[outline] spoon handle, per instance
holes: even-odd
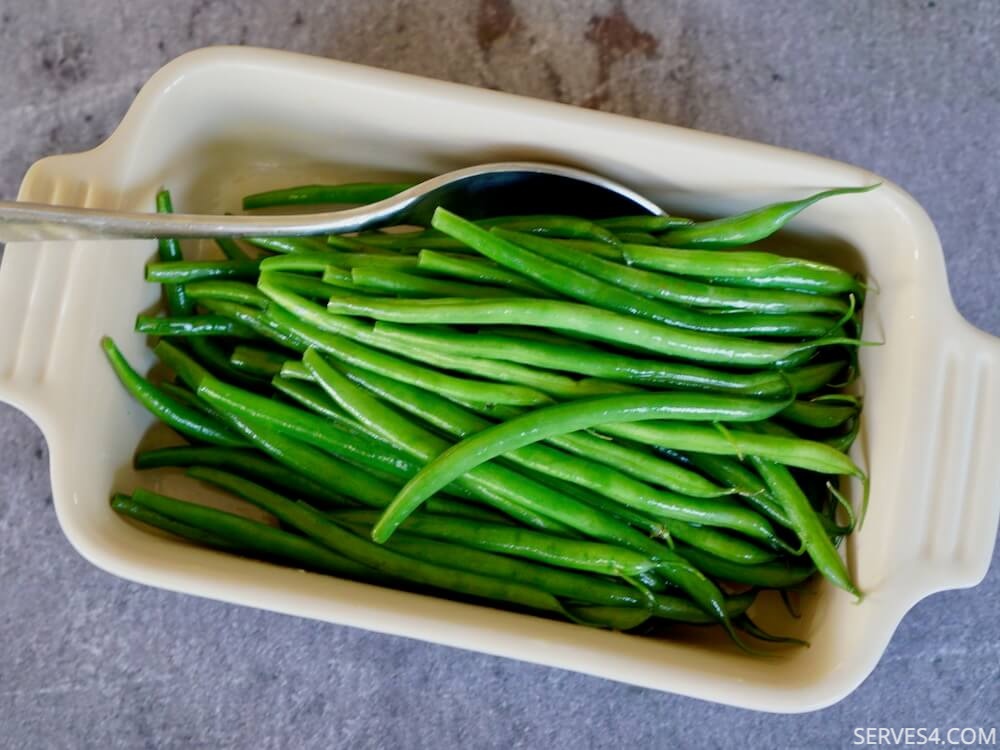
[[[393,210],[389,200],[378,204],[335,212],[272,216],[239,216],[126,212],[22,202],[0,201],[0,242],[96,239],[197,238],[302,235],[357,231],[385,218]]]

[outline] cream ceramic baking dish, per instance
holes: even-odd
[[[813,646],[765,659],[749,657],[693,631],[680,631],[676,641],[645,639],[358,584],[226,556],[144,532],[120,520],[107,507],[111,489],[129,489],[140,481],[129,465],[135,446],[154,421],[120,387],[100,354],[99,337],[111,334],[140,369],[153,362],[142,337],[130,330],[136,313],[155,304],[159,290],[142,282],[142,267],[155,250],[152,242],[11,244],[0,268],[0,395],[37,421],[50,445],[53,498],[62,529],[83,556],[113,574],[166,589],[536,662],[743,707],[782,712],[814,710],[843,698],[872,671],[904,613],[919,599],[938,590],[975,585],[988,569],[1000,510],[1000,464],[994,458],[1000,414],[1000,342],[963,322],[950,300],[941,247],[928,217],[906,193],[888,183],[872,193],[823,202],[796,219],[792,229],[817,257],[834,257],[869,276],[873,288],[865,312],[865,337],[886,342],[861,351],[866,411],[854,458],[871,470],[871,507],[866,523],[846,550],[852,571],[867,597],[862,604],[823,584],[807,597],[806,615],[795,624],[764,602],[756,615],[767,624],[806,636]],[[44,159],[29,169],[19,199],[148,211],[157,187],[169,186],[179,209],[215,212],[236,208],[244,193],[292,183],[424,176],[489,160],[532,159],[577,165],[621,181],[675,211],[727,212],[836,185],[868,184],[879,178],[862,169],[799,153],[627,118],[310,57],[246,48],[216,48],[189,53],[165,67],[142,89],[121,125],[105,144],[89,152]],[[175,486],[176,478],[160,475],[153,483],[184,495],[205,497],[204,488]]]

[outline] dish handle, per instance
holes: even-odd
[[[941,335],[926,334],[925,341],[930,348],[919,393],[928,394],[919,406],[922,418],[913,437],[921,446],[910,465],[907,499],[913,525],[912,534],[900,533],[900,542],[916,552],[917,575],[911,569],[908,578],[920,581],[918,598],[940,590],[970,587],[982,581],[990,567],[1000,519],[1000,338],[977,329],[956,313],[949,325],[947,315],[939,322]]]
[[[39,349],[46,348],[33,345],[33,308],[41,307],[44,303],[36,293],[38,286],[44,286],[44,279],[39,279],[39,258],[36,251],[39,245],[35,243],[12,243],[7,245],[0,263],[0,402],[6,402],[18,408],[37,421],[35,407],[39,401],[34,397],[44,380],[35,362]]]

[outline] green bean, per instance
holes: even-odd
[[[665,517],[653,517],[632,507],[617,502],[606,496],[575,484],[535,472],[531,475],[540,482],[553,488],[611,516],[622,520],[647,534],[651,538],[664,540],[671,544],[675,538],[722,558],[739,564],[755,564],[775,560],[776,553],[762,548],[746,539],[730,535],[717,528],[689,523]]]
[[[234,348],[229,360],[234,366],[251,374],[266,377],[272,377],[279,374],[282,366],[288,359],[286,355],[267,350],[242,345]]]
[[[418,471],[419,467],[399,452],[381,442],[357,433],[340,430],[321,417],[238,389],[211,378],[205,378],[198,386],[198,395],[232,421],[238,420],[253,430],[243,432],[249,437],[257,435],[258,439],[275,445],[289,457],[302,456],[306,461],[303,468],[311,465],[336,473],[338,486],[350,497],[369,507],[385,508],[395,486]],[[461,512],[463,507],[443,498],[435,498],[429,510],[449,513],[457,508]],[[342,473],[347,463],[364,470],[368,474],[348,483]],[[320,462],[307,446],[313,446],[336,458],[338,463]],[[302,446],[295,446],[281,436],[301,441]]]
[[[311,375],[300,361],[288,360],[282,368],[282,373],[272,379],[272,384],[278,390],[307,408],[330,420],[342,429],[364,435],[370,435],[357,422],[331,400],[320,387],[293,379],[284,374],[285,369],[294,366],[301,370],[303,379],[311,381]]]
[[[364,289],[354,283],[350,271],[333,266],[329,266],[323,271],[322,282],[326,287],[331,287],[324,296],[328,298],[339,290],[348,290],[352,294],[364,296],[382,296],[381,294]],[[283,279],[282,285],[293,291],[298,284],[293,283],[302,278],[295,274],[271,272],[267,275],[272,279],[278,278]],[[322,299],[322,297],[311,295],[302,295],[317,299]]]
[[[373,329],[386,339],[443,352],[512,361],[545,368],[579,373],[622,382],[687,389],[728,392],[738,395],[777,397],[787,395],[792,388],[801,393],[824,386],[842,366],[838,363],[812,366],[783,372],[732,373],[690,365],[629,357],[604,351],[581,344],[534,340],[512,335],[503,335],[485,332],[462,333],[447,329],[437,329],[378,322]]]
[[[853,444],[860,430],[860,418],[856,417],[852,420],[851,428],[843,434],[835,437],[825,439],[823,442],[835,450],[843,453],[847,453]]]
[[[121,515],[167,532],[173,535],[198,544],[228,552],[238,554],[242,552],[241,548],[216,535],[164,516],[136,503],[129,495],[122,493],[115,493],[112,497],[110,503],[112,510]]]
[[[259,335],[294,351],[303,352],[308,345],[296,336],[280,329],[276,326],[259,310],[240,305],[213,299],[207,299],[202,301],[203,306],[212,312],[237,321],[247,326]]]
[[[410,251],[418,252],[424,249],[441,249],[452,250],[460,252],[466,248],[463,243],[450,237],[444,236],[428,236],[421,232],[410,232],[404,233],[390,232],[374,232],[358,235],[355,249],[360,250],[368,248],[374,248],[384,251],[388,249],[405,252]]]
[[[136,332],[157,336],[187,337],[192,336],[230,336],[242,338],[251,338],[255,336],[254,332],[241,324],[222,316],[208,315],[200,315],[180,317],[157,317],[139,314],[136,319],[134,328]]]
[[[395,270],[366,266],[353,268],[351,274],[352,282],[362,289],[407,297],[480,297],[484,298],[513,297],[515,293],[501,288],[456,282],[417,276]]]
[[[783,509],[770,495],[764,484],[753,472],[738,461],[725,456],[699,453],[690,453],[680,454],[671,449],[663,449],[664,453],[700,470],[716,481],[730,484],[738,494],[742,496],[745,502],[771,520],[787,528],[792,526]]]
[[[604,243],[586,240],[562,239],[558,241],[563,245],[577,251],[619,263],[624,262],[621,246],[613,247]]]
[[[483,228],[502,227],[506,229],[551,237],[597,241],[616,247],[620,244],[613,232],[597,223],[579,217],[551,215],[529,215],[527,216],[508,216],[479,220],[474,223]],[[440,231],[444,231],[440,226],[434,226]]]
[[[844,367],[845,363],[841,361],[836,360],[828,362],[822,362],[795,369],[784,370],[783,374],[787,379],[794,393],[798,395],[807,395],[828,385],[833,379]]]
[[[366,540],[328,520],[307,505],[297,503],[240,478],[211,469],[193,469],[192,475],[227,489],[276,516],[281,522],[292,527],[331,550],[386,575],[421,584],[483,598],[498,600],[539,610],[563,614],[564,610],[554,596],[520,584],[462,571],[456,571],[399,554]]]
[[[328,235],[326,239],[328,248],[338,251],[342,250],[357,254],[363,254],[372,256],[391,257],[398,257],[397,253],[393,250],[374,246],[362,241],[356,237],[345,235]]]
[[[256,247],[273,252],[282,254],[289,253],[307,253],[330,252],[327,242],[322,237],[245,237],[245,241]]]
[[[337,293],[337,287],[327,282],[333,280],[330,275],[325,275],[323,280],[317,279],[313,277],[289,273],[281,273],[282,283],[289,290],[306,298],[327,301],[332,294]]]
[[[227,259],[235,261],[247,261],[252,260],[249,254],[244,251],[239,245],[237,241],[231,238],[216,238],[215,241],[220,250]]]
[[[188,347],[192,354],[206,364],[212,372],[224,376],[237,384],[253,388],[260,388],[264,383],[261,379],[250,375],[232,366],[225,350],[215,343],[213,339],[202,337],[192,337],[186,340]],[[201,305],[205,307],[216,303],[210,300],[202,300]]]
[[[373,536],[377,541],[386,539],[398,525],[426,499],[447,484],[490,459],[544,439],[551,435],[563,434],[604,424],[619,422],[642,421],[666,416],[685,421],[754,420],[766,419],[781,408],[781,404],[701,394],[631,394],[600,397],[543,407],[480,431],[457,444],[425,466],[399,493],[373,532]]]
[[[720,286],[677,276],[645,271],[574,250],[562,243],[529,236],[497,233],[549,259],[618,286],[646,296],[693,307],[735,309],[768,314],[803,313],[830,313],[841,316],[849,309],[844,301],[836,297],[779,290],[762,290]]]
[[[577,303],[523,298],[504,300],[467,300],[463,299],[429,300],[401,300],[366,298],[339,294],[332,296],[327,308],[334,314],[369,317],[389,322],[428,324],[495,324],[536,326],[576,332],[588,337],[673,357],[709,363],[751,367],[773,365],[800,353],[808,353],[824,346],[857,343],[852,340],[833,337],[816,339],[805,343],[780,343],[743,339],[680,329]]]
[[[725,285],[743,287],[771,288],[824,295],[858,292],[859,286],[854,277],[839,268],[802,259],[786,257],[769,253],[745,251],[721,253],[709,250],[684,250],[658,246],[624,245],[624,255],[627,262],[646,269],[709,279]]]
[[[325,251],[314,253],[293,253],[266,258],[261,264],[261,271],[289,271],[323,273],[327,267],[334,266],[341,268],[348,268],[372,266],[410,270],[417,268],[417,258],[406,256],[369,255],[362,253],[346,253]]]
[[[446,352],[390,338],[348,317],[332,316],[306,300],[273,283],[273,275],[261,280],[261,286],[276,304],[267,314],[275,325],[327,352],[371,370],[390,373],[416,383],[433,385],[453,399],[479,403],[510,404],[513,397],[522,402],[546,403],[551,400],[545,393],[569,398],[627,391],[628,387],[613,382],[590,379],[575,380],[569,377],[501,361],[465,356],[454,349]],[[365,344],[443,369],[458,371],[499,382],[477,382],[474,393],[448,376],[367,348]],[[344,341],[341,336],[351,339],[353,343]]]
[[[384,507],[387,495],[391,497],[394,491],[393,485],[372,475],[359,472],[355,466],[314,448],[298,439],[289,437],[255,419],[251,421],[231,413],[225,413],[227,423],[256,447],[278,462],[293,470],[304,474],[335,494],[374,508]],[[213,394],[205,393],[202,397],[211,404]]]
[[[675,492],[697,498],[713,498],[732,494],[732,488],[718,486],[695,473],[653,455],[606,440],[586,432],[579,432],[548,438],[553,445],[573,454],[584,456],[647,482],[661,485]]]
[[[388,341],[382,335],[347,318],[337,321],[317,307],[307,314],[322,324],[326,330],[301,322],[286,310],[270,308],[268,314],[275,324],[324,351],[368,369],[425,384],[437,383],[443,393],[457,400],[495,405],[512,403],[511,388],[517,399],[523,403],[528,399],[536,404],[552,401],[545,394],[568,398],[624,392],[632,389],[621,384],[593,379],[574,380],[568,377],[507,362],[471,357],[412,346],[403,342]],[[474,393],[458,386],[441,373],[417,368],[415,364],[372,349],[359,342],[364,342],[378,348],[442,369],[457,371],[498,382],[479,382]],[[275,294],[274,301],[283,300],[300,314],[306,307],[300,302],[296,305],[287,301],[289,297]],[[344,335],[329,333],[330,329],[342,331]]]
[[[220,445],[233,446],[244,446],[246,442],[212,418],[168,396],[158,388],[138,374],[129,364],[110,338],[106,337],[102,339],[102,346],[115,373],[130,394],[144,406],[149,412],[181,434],[193,439]]]
[[[160,515],[194,528],[204,530],[228,542],[244,553],[292,564],[308,569],[333,575],[377,582],[386,582],[385,578],[371,569],[310,540],[238,515],[137,488],[132,497],[133,502]]]
[[[619,246],[626,243],[633,244],[657,244],[657,239],[653,234],[638,232],[625,232],[619,231],[614,233],[619,242]]]
[[[626,231],[643,232],[656,234],[676,228],[690,225],[694,222],[688,218],[665,215],[634,215],[595,220],[596,224],[616,232]]]
[[[810,647],[810,642],[806,640],[788,636],[773,634],[762,629],[747,615],[744,614],[735,619],[734,623],[736,627],[750,635],[754,638],[765,642],[806,647]],[[787,591],[782,590],[781,594],[787,595]]]
[[[541,474],[552,476],[606,495],[618,502],[653,516],[733,529],[781,548],[781,543],[767,522],[733,503],[703,498],[695,499],[673,493],[658,491],[608,466],[558,451],[543,445],[532,445],[510,452],[505,459]],[[389,402],[415,415],[453,436],[465,438],[492,426],[489,422],[434,394],[412,386],[345,366],[343,371],[348,377]]]
[[[384,548],[442,567],[479,574],[502,580],[514,581],[572,601],[609,606],[637,606],[652,609],[653,597],[647,597],[635,589],[612,581],[544,566],[426,537],[401,533]],[[366,529],[354,524],[344,524],[361,536]],[[335,522],[342,523],[339,517],[333,516]]]
[[[781,228],[802,211],[821,200],[834,196],[866,192],[878,187],[879,183],[861,187],[848,187],[826,190],[797,201],[775,203],[740,214],[669,230],[662,237],[662,241],[674,247],[707,248],[722,248],[748,244],[766,238]]]
[[[205,414],[217,419],[215,412],[206,404],[198,399],[194,393],[182,385],[166,381],[158,383],[158,387],[166,394]]]
[[[629,630],[639,626],[650,616],[654,616],[654,612],[646,610],[646,615],[640,619],[636,616],[645,611],[633,608],[593,605],[566,607],[580,619],[585,622],[590,619],[596,620],[596,625],[616,630]],[[670,621],[691,624],[709,624],[716,621],[688,599],[657,593],[655,600],[655,617]],[[727,613],[733,618],[740,618],[753,602],[757,593],[754,589],[744,593],[727,597],[725,604]]]
[[[773,497],[780,503],[805,547],[806,551],[818,570],[835,585],[860,599],[862,595],[851,579],[844,564],[819,517],[787,468],[779,464],[751,455],[748,459],[765,483]],[[767,429],[754,426],[753,429]]]
[[[430,250],[421,250],[417,258],[417,267],[421,270],[463,279],[470,281],[501,286],[533,296],[549,297],[550,293],[537,284],[514,273],[490,263],[479,257],[462,257],[440,253]]]
[[[366,204],[384,200],[413,187],[414,183],[397,183],[357,182],[332,185],[305,185],[257,193],[244,197],[242,204],[245,210],[282,206],[322,204]]]
[[[543,283],[547,282],[538,273],[548,273],[548,286],[569,296],[585,301],[593,300],[599,306],[687,329],[733,335],[738,335],[804,338],[825,335],[837,324],[832,319],[818,315],[795,313],[760,314],[755,311],[726,310],[722,312],[695,310],[632,291],[621,279],[630,272],[636,274],[646,273],[563,248],[554,241],[496,229],[492,232],[510,244],[494,250],[505,253],[509,263],[515,263],[526,269],[533,268],[531,275]],[[511,252],[511,244],[523,248],[523,253]],[[659,281],[659,288],[664,288],[669,279]]]
[[[362,434],[341,429],[322,417],[270,399],[238,389],[215,379],[207,379],[199,385],[198,396],[215,408],[308,444],[371,473],[383,481],[393,482],[406,479],[416,473],[420,467],[399,452]]]
[[[365,431],[344,412],[319,388],[308,383],[300,382],[277,376],[272,382],[276,388],[310,410],[342,425],[344,429],[356,432],[369,438],[379,439],[377,435]],[[446,512],[450,515],[503,523],[507,523],[507,517],[477,505],[462,505],[441,499],[434,505],[429,503],[428,510],[435,512]],[[453,494],[475,499],[479,495],[455,485],[451,490]],[[312,379],[310,373],[302,365],[303,377]],[[382,441],[385,450],[394,450],[388,442]]]
[[[292,333],[298,339],[308,338],[311,344],[354,364],[378,372],[390,371],[415,384],[456,398],[479,402],[521,405],[533,405],[550,402],[550,398],[537,390],[521,386],[470,380],[452,376],[394,357],[338,335],[330,335],[329,331],[348,332],[352,338],[369,341],[364,329],[354,321],[330,316],[317,306],[309,306],[306,301],[288,293],[272,282],[270,275],[262,275],[258,287],[278,305],[305,319],[314,327],[318,323],[327,331],[310,330],[294,319],[293,315],[283,315],[277,310],[270,311],[271,319],[280,323],[280,327]]]
[[[175,284],[212,279],[255,279],[259,271],[258,262],[250,260],[242,261],[218,260],[216,261],[173,261],[147,264],[144,276],[148,282]]]
[[[789,405],[779,416],[783,420],[797,424],[822,429],[828,429],[836,427],[855,417],[859,411],[859,407],[855,405],[846,405],[799,400]]]
[[[345,499],[339,493],[332,495],[330,490],[303,475],[259,454],[255,450],[196,446],[179,446],[139,452],[134,458],[134,468],[141,470],[168,467],[208,466],[240,474],[278,490],[290,493],[296,497],[324,504],[343,503]]]
[[[184,285],[189,297],[197,302],[208,299],[232,302],[249,307],[262,308],[267,305],[267,298],[252,285],[243,282],[231,281],[200,281]]]
[[[496,228],[488,232],[442,209],[437,209],[433,222],[436,227],[463,241],[478,252],[504,267],[521,274],[557,293],[601,308],[633,317],[657,322],[672,328],[719,334],[790,336],[800,338],[821,336],[834,327],[830,320],[816,316],[760,316],[749,314],[720,316],[689,309],[656,299],[652,299],[548,259],[526,248],[530,244],[532,248],[541,243],[532,242],[533,238]],[[543,240],[546,245],[553,241]]]
[[[498,466],[484,465],[476,468],[463,478],[496,483],[526,507],[602,541],[621,544],[651,556],[658,561],[657,570],[685,591],[708,612],[713,614],[736,639],[725,612],[724,599],[716,587],[696,569],[667,549],[638,533],[630,527],[573,499],[551,491],[545,486]],[[429,461],[446,447],[447,443],[418,426],[400,418],[396,412],[386,407],[354,385],[342,374],[323,360],[315,350],[308,350],[303,360],[325,390],[357,419],[382,432],[387,438]]]
[[[809,578],[816,570],[815,566],[783,561],[776,561],[752,565],[738,564],[718,558],[711,554],[686,545],[678,545],[680,554],[709,575],[716,579],[760,587],[779,589],[797,586]]]
[[[459,544],[490,552],[525,558],[553,566],[612,576],[633,576],[655,568],[655,561],[629,549],[597,542],[565,539],[522,528],[439,516],[424,515],[409,519],[401,528],[411,534]],[[380,516],[374,511],[336,511],[330,515],[335,520],[358,523],[370,529]]]
[[[163,287],[167,302],[167,307],[170,314],[176,316],[182,316],[192,314],[193,306],[186,293],[184,286],[179,284],[167,284]],[[178,240],[171,238],[160,238],[158,242],[158,254],[161,261],[170,262],[178,262],[183,260],[183,255]],[[168,190],[160,190],[156,196],[156,207],[157,213],[173,213],[171,196]]]
[[[523,499],[524,487],[512,493],[505,490],[498,481],[488,476],[486,481],[477,480],[460,482],[456,492],[460,494],[467,494],[489,504],[505,514],[522,522],[531,527],[548,530],[555,533],[566,533],[568,527],[524,507],[514,500]],[[427,460],[420,444],[407,442],[406,435],[392,430],[386,431],[381,423],[377,428],[372,427],[365,432],[382,440],[423,461]],[[326,416],[343,412],[335,404],[332,411],[329,404],[322,404],[311,394],[300,389],[294,389],[293,382],[280,383],[281,390],[289,392],[307,406]],[[312,380],[312,375],[299,363],[288,362],[283,369],[284,374],[295,371],[297,376]],[[422,436],[430,441],[441,440],[428,433]]]
[[[676,422],[659,421],[638,425],[622,424],[604,424],[599,427],[600,432],[654,446],[684,451],[743,457],[753,455],[786,465],[829,474],[844,474],[862,478],[863,474],[849,457],[823,443],[802,438],[773,435],[762,435],[736,429],[728,429],[724,433],[715,428]]]

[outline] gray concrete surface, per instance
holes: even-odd
[[[941,233],[957,305],[974,324],[1000,335],[1000,249],[997,245],[1000,135],[1000,16],[996,0],[846,1],[765,0],[639,1],[416,0],[240,2],[236,0],[88,0],[0,0],[0,197],[12,198],[24,170],[42,155],[91,148],[111,131],[141,83],[161,64],[184,50],[217,43],[242,43],[291,49],[594,107],[815,152],[869,167],[904,185],[926,207]],[[12,748],[154,747],[557,748],[850,747],[855,727],[990,727],[1000,725],[1000,580],[996,564],[979,588],[936,595],[907,615],[876,672],[849,700],[814,715],[780,717],[741,711],[563,672],[180,596],[124,583],[92,568],[69,548],[52,512],[45,443],[36,427],[18,412],[0,406],[0,746]]]

